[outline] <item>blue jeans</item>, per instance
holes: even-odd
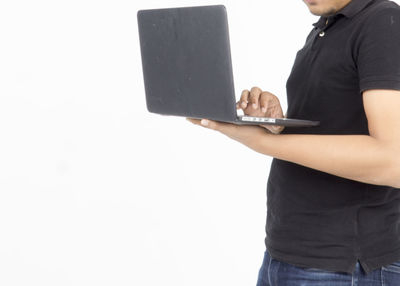
[[[282,262],[272,258],[266,250],[265,253],[263,263],[259,271],[257,286],[400,286],[400,261],[394,263],[373,271],[366,275],[357,261],[355,272],[351,275],[343,272],[333,272],[317,269],[296,267],[296,266]]]

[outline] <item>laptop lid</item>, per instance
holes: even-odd
[[[197,118],[208,118],[221,121],[232,122],[236,120],[237,116],[236,112],[228,26],[226,8],[222,5],[210,6],[143,10],[138,11],[138,22],[147,108],[151,112],[168,115],[173,115]]]

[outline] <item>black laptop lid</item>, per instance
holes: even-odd
[[[233,121],[237,118],[236,111],[230,49],[226,10],[223,5],[209,6],[164,9],[142,10],[138,12],[138,21],[147,107],[150,112],[169,115],[174,115],[198,118],[209,118],[222,121]]]

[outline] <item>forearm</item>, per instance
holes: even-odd
[[[399,157],[400,151],[388,143],[382,142],[370,136],[358,135],[274,135],[267,134],[257,136],[256,142],[247,145],[256,151],[279,159],[288,161],[338,176],[362,182],[373,184],[400,187],[400,170]]]
[[[394,136],[390,136],[391,139],[379,140],[372,136],[362,135],[275,135],[266,132],[264,128],[252,126],[239,126],[226,123],[222,123],[206,120],[201,120],[190,119],[191,122],[212,129],[216,130],[258,152],[267,155],[341,177],[370,184],[391,186],[400,189],[400,143],[399,145],[400,137]]]

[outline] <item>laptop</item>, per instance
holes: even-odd
[[[231,57],[227,15],[225,6],[221,5],[142,10],[137,13],[143,72],[147,108],[149,112],[165,115],[180,116],[199,119],[208,119],[237,124],[266,124],[296,127],[317,126],[320,122],[300,119],[255,117],[237,114]]]

